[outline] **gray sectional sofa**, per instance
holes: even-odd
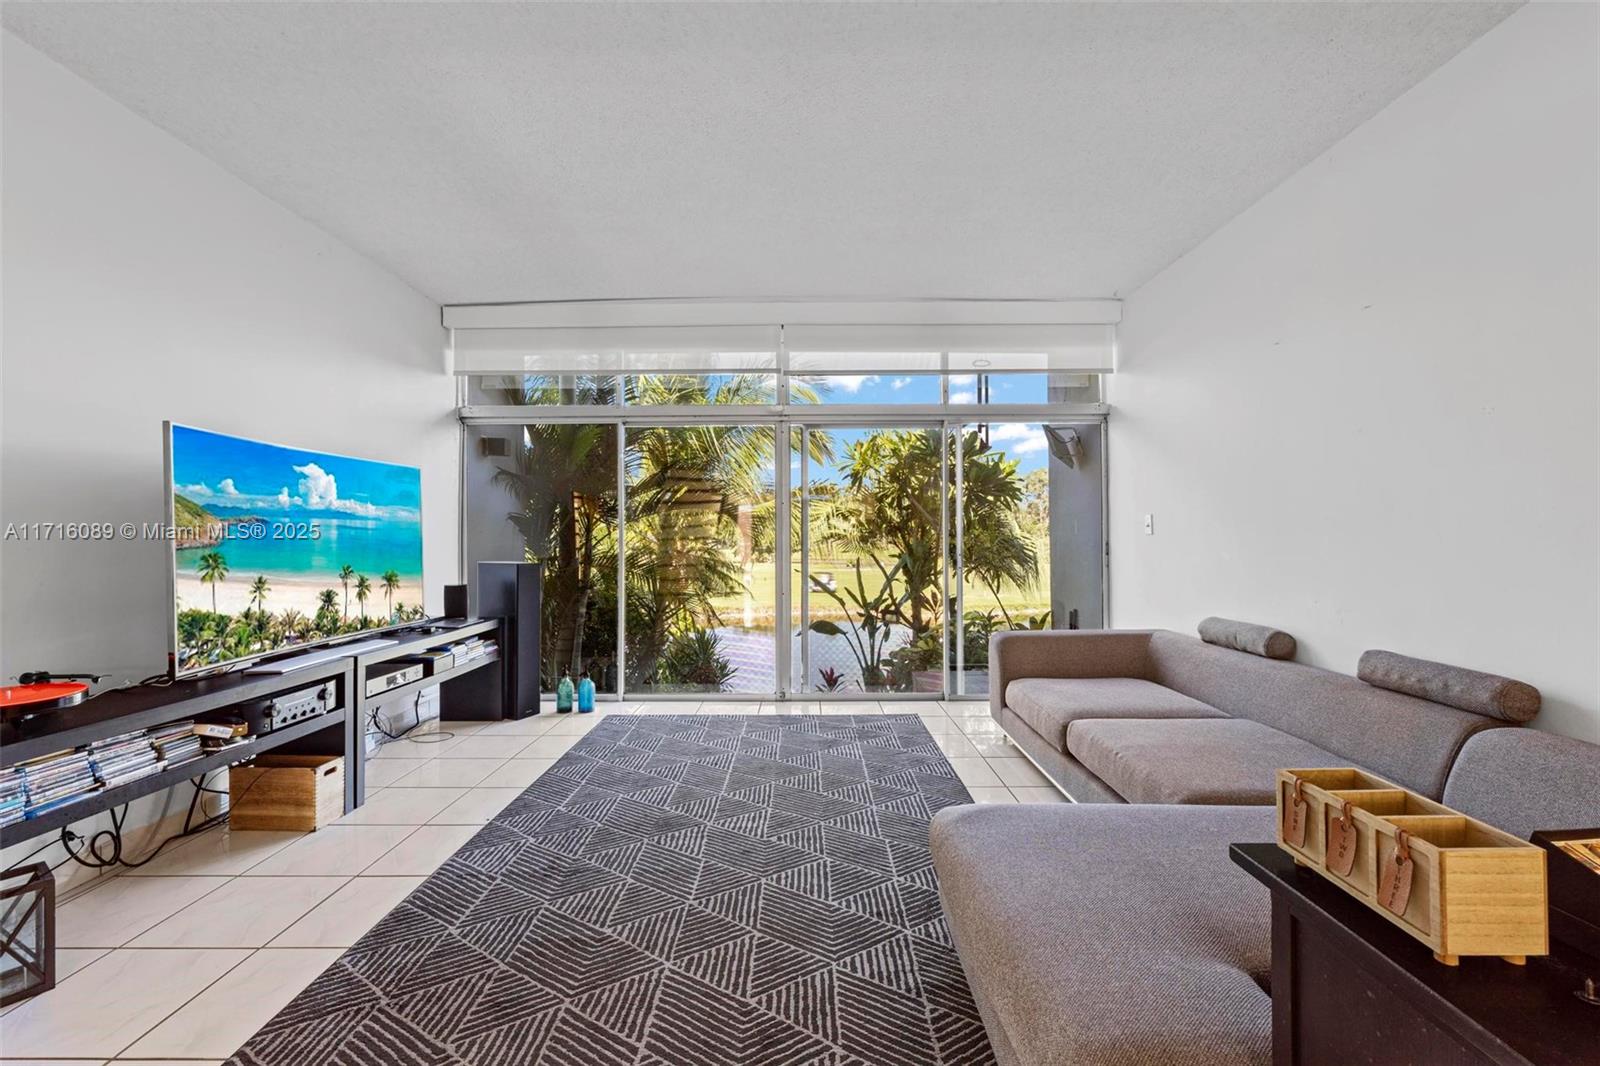
[[[1069,796],[1080,803],[1271,804],[1273,773],[1279,767],[1358,766],[1437,799],[1456,753],[1473,733],[1515,723],[1371,685],[1354,677],[1222,647],[1170,631],[1033,631],[996,634],[990,647],[991,714],[1017,746]]]
[[[991,648],[995,718],[1069,792],[1097,803],[950,807],[934,817],[930,838],[947,920],[1000,1066],[1211,1066],[1270,1062],[1270,914],[1266,890],[1228,860],[1230,842],[1273,840],[1272,774],[1285,766],[1361,765],[1524,838],[1537,828],[1600,826],[1600,745],[1509,726],[1510,722],[1379,689],[1348,677],[1237,652],[1160,632],[1005,634]]]

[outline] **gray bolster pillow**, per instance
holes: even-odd
[[[1517,723],[1527,723],[1537,715],[1541,705],[1541,693],[1531,685],[1500,676],[1410,657],[1383,650],[1367,650],[1360,658],[1356,675],[1367,684],[1475,713]]]
[[[1284,660],[1292,658],[1297,650],[1294,636],[1275,628],[1216,617],[1208,617],[1200,623],[1198,629],[1200,638],[1207,643],[1268,658]]]

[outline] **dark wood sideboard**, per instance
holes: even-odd
[[[1277,1066],[1475,1066],[1479,1064],[1558,1066],[1600,1066],[1600,1008],[1577,997],[1585,976],[1600,979],[1600,965],[1553,942],[1556,953],[1515,966],[1498,958],[1464,958],[1458,967],[1437,963],[1428,948],[1311,871],[1298,869],[1292,857],[1274,844],[1234,844],[1229,851],[1234,862],[1269,888],[1272,900],[1273,1063]]]

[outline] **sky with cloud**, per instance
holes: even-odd
[[[417,468],[301,450],[175,425],[172,430],[173,479],[175,491],[205,506],[266,512],[330,513],[375,519],[416,520],[420,513],[420,472]]]
[[[939,379],[935,375],[833,375],[816,381],[827,389],[827,403],[841,405],[936,404],[940,402]],[[1011,458],[1019,460],[1019,471],[1024,474],[1044,466],[1048,455],[1048,442],[1038,423],[991,423],[988,428],[988,440]],[[1037,403],[1044,399],[1042,378],[1029,375],[991,375],[989,379],[991,403]],[[953,404],[977,404],[977,381],[975,375],[952,375],[950,379],[950,399]],[[842,456],[849,444],[865,434],[865,430],[837,429],[833,431],[836,455]],[[974,406],[975,416],[983,408]]]

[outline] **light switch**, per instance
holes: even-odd
[[[1144,523],[1144,531],[1146,535],[1153,535],[1154,529],[1153,514],[1148,513],[1144,515],[1143,525]]]

